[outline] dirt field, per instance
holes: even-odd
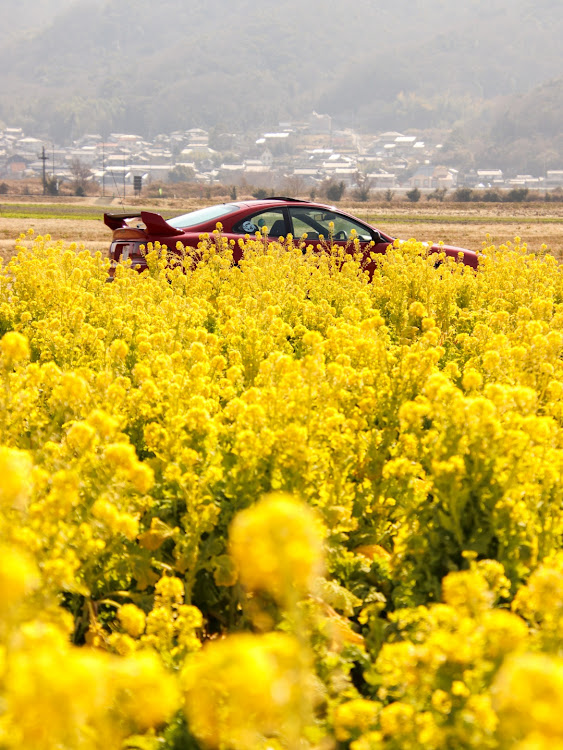
[[[489,234],[489,243],[500,244],[521,237],[531,251],[538,251],[544,243],[557,258],[563,258],[563,203],[486,204],[424,203],[414,204],[395,202],[389,204],[340,204],[342,209],[361,217],[393,236],[445,243],[479,250]],[[13,255],[15,240],[19,234],[31,228],[38,234],[50,234],[53,240],[82,243],[92,251],[107,251],[112,234],[101,219],[105,210],[120,211],[120,205],[96,205],[99,201],[83,199],[84,211],[89,211],[93,219],[62,218],[66,211],[77,211],[77,199],[65,203],[57,203],[56,210],[60,218],[28,218],[21,201],[17,205],[21,215],[17,218],[7,218],[2,214],[9,213],[10,203],[0,203],[0,256],[6,259]],[[169,216],[189,210],[198,205],[164,200],[155,205],[143,207]],[[29,202],[29,214],[37,213],[40,201]]]

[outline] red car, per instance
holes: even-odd
[[[355,235],[367,252],[384,253],[394,239],[374,227],[344,212],[329,206],[285,197],[273,197],[268,199],[231,202],[210,206],[165,221],[159,214],[147,211],[124,213],[105,213],[104,223],[113,230],[113,240],[110,247],[111,275],[115,272],[115,262],[130,259],[133,267],[140,271],[148,267],[142,250],[148,243],[159,242],[174,250],[178,242],[185,246],[197,247],[201,234],[214,232],[218,221],[222,226],[222,235],[229,240],[235,239],[233,250],[235,263],[240,259],[242,252],[237,241],[247,235],[252,236],[266,228],[269,238],[286,237],[290,232],[297,241],[306,235],[306,242],[321,250],[331,236],[333,244],[349,247]],[[430,252],[443,252],[474,268],[478,266],[478,257],[474,251],[455,247],[433,245]],[[130,219],[140,219],[139,223],[131,226]]]

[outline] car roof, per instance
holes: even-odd
[[[281,196],[273,196],[262,199],[253,199],[241,201],[230,201],[231,205],[235,205],[241,208],[246,207],[253,207],[270,206],[284,204],[301,204],[305,206],[321,207],[327,209],[335,210],[334,206],[328,206],[328,205],[306,200]]]

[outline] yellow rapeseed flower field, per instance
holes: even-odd
[[[371,281],[354,251],[317,256],[303,243],[246,239],[240,264],[218,231],[172,265],[166,247],[147,247],[148,270],[140,275],[124,264],[109,285],[107,259],[47,237],[20,237],[14,256],[0,271],[0,750],[188,749],[247,750],[458,750],[533,750],[563,748],[563,272],[553,256],[529,253],[519,239],[500,247],[485,246],[477,271],[443,257],[440,264],[412,239],[379,258]]]

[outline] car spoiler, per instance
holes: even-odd
[[[128,227],[127,220],[134,218],[140,218],[146,228],[148,233],[152,235],[163,236],[176,236],[182,234],[182,230],[177,229],[168,224],[161,215],[153,212],[145,211],[136,212],[132,211],[131,212],[115,213],[104,213],[104,222],[110,229],[114,230]]]

